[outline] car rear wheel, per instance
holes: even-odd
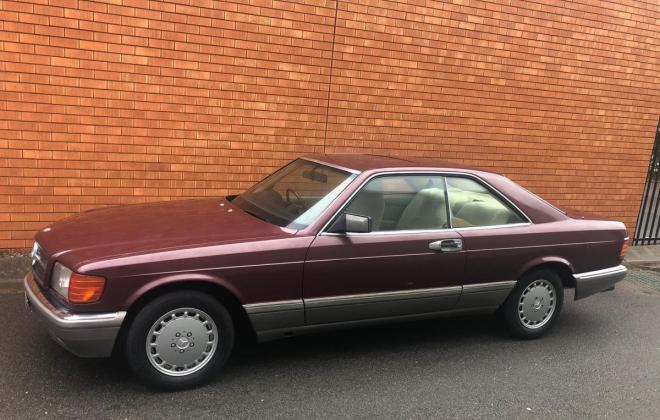
[[[230,354],[234,343],[234,330],[231,316],[224,306],[212,296],[196,291],[179,291],[157,297],[142,308],[137,314],[130,325],[126,336],[125,347],[126,357],[131,368],[140,379],[150,386],[165,390],[185,389],[207,381],[224,365]]]
[[[504,304],[504,313],[507,326],[512,335],[521,338],[536,338],[545,334],[559,316],[563,303],[563,288],[560,277],[553,270],[541,269],[526,274],[519,280]]]

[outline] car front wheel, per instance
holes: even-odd
[[[542,336],[552,325],[558,317],[563,304],[563,288],[560,277],[553,270],[541,269],[526,274],[519,280],[504,304],[504,313],[507,326],[513,336],[521,338],[536,338]]]
[[[129,365],[138,377],[150,386],[165,390],[185,389],[207,381],[224,365],[230,354],[234,343],[234,329],[230,314],[220,302],[207,294],[196,291],[179,291],[157,297],[142,308],[136,315],[127,332],[125,344],[125,352]]]

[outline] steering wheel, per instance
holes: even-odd
[[[300,196],[297,192],[290,188],[287,188],[285,193],[286,197],[286,201],[290,204],[295,206],[299,206],[302,210],[307,210],[307,207],[304,202]],[[293,195],[295,199],[295,203],[291,199],[291,195]]]

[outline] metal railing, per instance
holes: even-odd
[[[660,243],[660,139],[660,120],[659,118],[654,145],[650,161],[643,195],[633,239],[633,245],[647,245]]]

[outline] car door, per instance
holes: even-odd
[[[380,175],[367,180],[336,216],[346,213],[370,217],[372,229],[367,233],[329,233],[327,228],[317,236],[311,245],[305,263],[303,292],[307,325],[402,316],[423,313],[439,312],[454,307],[461,293],[465,259],[461,235],[450,228],[444,176],[436,174],[409,173]]]
[[[465,279],[462,296],[456,308],[497,308],[502,304],[516,283],[516,276],[521,267],[521,261],[528,261],[537,248],[522,245],[529,243],[525,238],[531,234],[527,217],[504,196],[478,179],[468,176],[447,176],[446,181],[452,226],[463,238],[466,261]]]

